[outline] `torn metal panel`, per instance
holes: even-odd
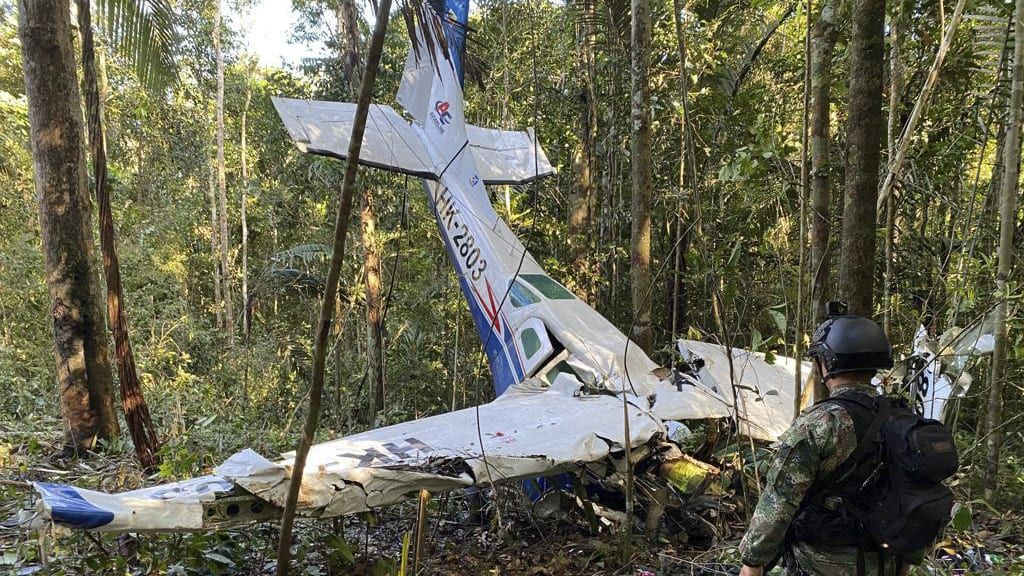
[[[681,357],[693,366],[699,365],[698,358],[703,361],[703,366],[695,373],[699,383],[723,399],[728,404],[731,414],[738,416],[740,433],[756,439],[774,441],[789,427],[793,419],[796,361],[790,358],[775,356],[776,364],[768,364],[762,355],[738,348],[732,348],[732,372],[730,373],[729,356],[724,346],[690,340],[679,340],[677,344]],[[810,362],[802,362],[803,374],[809,374]]]
[[[924,325],[919,327],[914,339],[914,353],[905,364],[896,368],[892,374],[910,384],[911,397],[919,404],[924,417],[944,421],[950,401],[955,398],[963,397],[973,383],[973,376],[966,371],[968,362],[973,358],[992,353],[995,344],[994,323],[991,313],[965,329],[954,325],[937,338],[931,337]]]
[[[603,437],[620,446],[624,443],[621,400],[612,396],[574,397],[551,389],[541,392],[514,394],[479,407],[479,424],[473,408],[396,425],[313,446],[309,455],[299,508],[323,510],[331,515],[351,513],[399,501],[422,487],[434,491],[551,474],[578,463],[602,460],[612,450]],[[234,475],[227,465],[216,470],[260,498],[281,506],[285,500],[292,455],[288,454],[282,463],[261,462],[242,475]],[[631,444],[640,445],[663,430],[660,422],[646,411],[630,406]],[[353,490],[364,495],[366,502],[348,501]],[[236,455],[225,464],[252,459]]]
[[[79,529],[113,531],[159,531],[196,530],[209,527],[203,507],[217,499],[231,496],[237,489],[233,483],[223,477],[211,475],[171,484],[116,494],[110,494],[64,485],[35,482],[33,487],[41,497],[37,505],[37,511],[43,520],[50,520],[56,525]]]

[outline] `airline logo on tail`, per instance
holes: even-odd
[[[438,118],[441,125],[445,126],[451,123],[452,116],[449,110],[450,106],[449,102],[440,100],[435,103],[434,110]]]

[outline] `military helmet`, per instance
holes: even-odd
[[[807,352],[808,357],[820,359],[824,371],[831,375],[841,373],[874,371],[893,367],[894,362],[891,346],[882,328],[872,320],[864,317],[844,314],[830,317],[817,327]]]

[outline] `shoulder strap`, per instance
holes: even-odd
[[[821,480],[821,486],[830,486],[847,474],[860,460],[872,446],[872,442],[889,416],[891,405],[890,399],[883,395],[874,399],[877,406],[874,416],[866,430],[858,436],[858,442],[856,447],[849,457],[835,469]],[[842,404],[846,402],[851,402],[861,406],[875,408],[858,396],[869,397],[862,394],[849,394],[832,398],[828,400]]]

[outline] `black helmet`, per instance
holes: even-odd
[[[868,318],[852,315],[841,315],[830,317],[818,326],[814,333],[807,355],[820,360],[823,368],[829,375],[841,373],[873,371],[892,367],[894,363],[891,346],[884,332],[878,324]]]

